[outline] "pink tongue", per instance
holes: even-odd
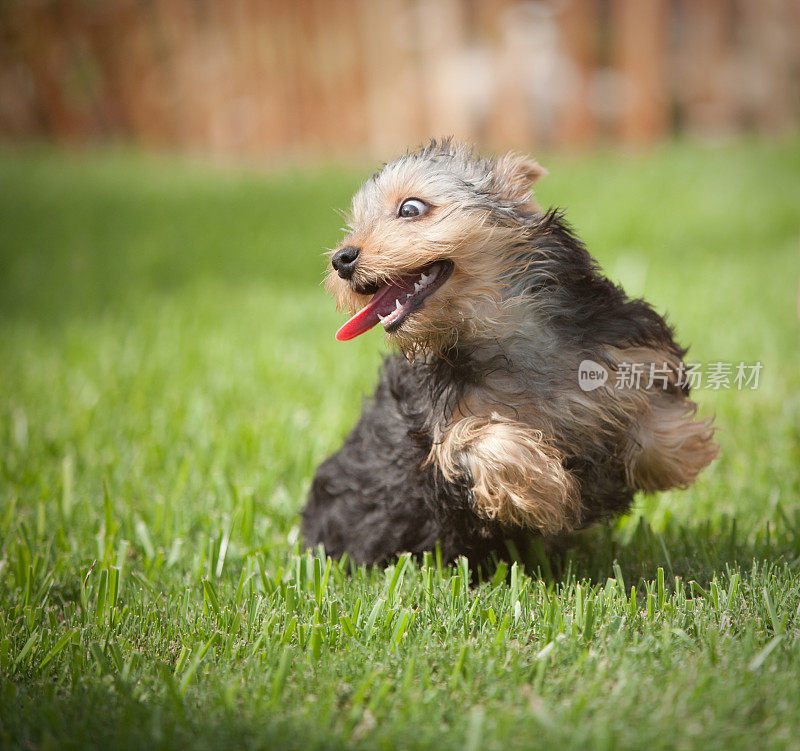
[[[352,317],[336,332],[335,337],[337,341],[346,341],[361,335],[376,325],[379,321],[378,312],[385,316],[394,309],[397,297],[405,291],[402,287],[387,285],[378,291],[364,308]]]

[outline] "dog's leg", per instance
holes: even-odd
[[[473,505],[479,513],[504,523],[532,528],[547,533],[569,530],[577,526],[580,519],[580,497],[576,481],[562,465],[559,454],[545,439],[541,431],[529,428],[519,422],[494,413],[487,417],[469,416],[456,420],[433,445],[429,459],[437,464],[446,480],[454,481],[468,476],[471,483]]]
[[[717,455],[719,447],[713,440],[714,432],[710,419],[696,419],[697,404],[681,395],[655,394],[651,396],[647,414],[635,425],[626,463],[626,469],[631,487],[647,491],[664,490],[674,487],[685,488],[695,481],[697,476]]]
[[[629,486],[637,490],[656,491],[675,487],[685,488],[695,481],[698,475],[717,455],[719,448],[714,439],[714,431],[711,418],[697,419],[697,404],[689,399],[679,386],[680,360],[676,354],[665,349],[632,348],[619,350],[608,350],[612,361],[638,366],[640,372],[659,372],[658,380],[643,378],[642,388],[617,390],[614,395],[623,413],[627,414],[630,424],[628,445],[624,458],[627,479]]]

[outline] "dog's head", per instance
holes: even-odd
[[[356,314],[337,332],[337,339],[351,339],[380,322],[392,341],[406,351],[442,351],[492,313],[502,295],[502,279],[524,232],[525,218],[540,211],[531,194],[531,185],[547,172],[534,161],[510,154],[498,160],[479,158],[468,148],[447,140],[403,156],[380,170],[355,195],[348,224],[350,231],[337,249],[331,252],[331,266],[326,283],[340,307]]]

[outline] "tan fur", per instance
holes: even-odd
[[[368,283],[375,280],[395,281],[405,273],[439,260],[456,258],[460,260],[447,284],[426,302],[425,306],[399,332],[390,335],[390,341],[411,354],[423,350],[441,353],[463,335],[469,335],[480,322],[500,314],[501,276],[507,268],[496,248],[507,246],[511,235],[510,230],[482,226],[479,220],[468,223],[448,215],[449,206],[439,206],[433,210],[431,219],[438,222],[437,233],[427,233],[424,242],[415,243],[413,237],[398,238],[395,228],[379,224],[369,231],[350,234],[345,242],[361,248],[362,265],[355,281]],[[355,313],[367,303],[371,297],[355,293],[350,286],[334,274],[329,274],[326,285],[338,300],[340,307]],[[449,235],[450,243],[444,243]]]
[[[491,327],[493,322],[504,317],[501,302],[504,286],[500,278],[511,269],[512,262],[504,251],[518,239],[518,226],[503,227],[489,222],[488,212],[477,207],[464,208],[460,197],[443,195],[423,221],[397,224],[396,214],[399,204],[408,197],[436,195],[437,186],[420,166],[413,164],[388,165],[392,171],[382,173],[381,206],[369,205],[357,194],[348,221],[351,230],[341,242],[340,247],[351,245],[361,248],[359,267],[353,279],[356,284],[367,284],[377,281],[396,281],[406,273],[438,260],[457,259],[455,270],[445,286],[427,301],[424,307],[397,332],[389,335],[389,340],[410,355],[425,352],[442,353],[460,338]],[[510,203],[539,210],[531,195],[532,183],[547,173],[537,162],[510,154],[497,162],[490,188]],[[371,296],[357,293],[331,269],[326,279],[326,288],[334,295],[339,308],[353,313],[365,306]]]
[[[651,401],[649,414],[635,425],[626,468],[631,487],[648,491],[665,490],[674,487],[685,488],[695,481],[699,472],[709,464],[718,455],[718,445],[713,441],[714,431],[710,419],[695,419],[697,406],[689,400],[665,397]]]
[[[550,533],[556,533],[576,526],[580,518],[580,501],[577,484],[563,467],[558,452],[547,443],[542,433],[495,413],[487,417],[464,417],[450,426],[441,442],[434,443],[429,460],[436,461],[446,480],[455,480],[466,471],[470,472],[474,506],[480,513],[508,524],[523,526]]]
[[[643,364],[646,375],[642,379],[642,387],[638,389],[614,389],[614,399],[626,406],[628,424],[632,426],[626,451],[626,473],[632,487],[648,491],[663,490],[675,487],[685,488],[695,480],[700,471],[716,458],[719,448],[713,439],[715,431],[710,418],[697,419],[697,404],[687,398],[678,388],[679,358],[673,353],[642,348],[608,349],[609,355],[615,366],[611,377],[615,377],[621,363]],[[660,378],[650,385],[650,364],[660,371],[670,371],[666,375],[667,389]]]
[[[528,210],[535,211],[541,208],[533,198],[531,192],[532,185],[547,175],[548,171],[534,160],[509,153],[497,160],[495,171],[498,182],[502,184],[504,196],[510,200],[523,203]]]

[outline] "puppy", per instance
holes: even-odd
[[[506,549],[506,540],[560,535],[628,510],[635,492],[687,487],[718,453],[709,419],[698,419],[683,376],[683,349],[674,341],[672,329],[644,300],[632,299],[606,278],[557,210],[543,211],[532,197],[531,186],[547,172],[534,161],[509,154],[497,160],[478,157],[467,147],[446,139],[404,156],[380,169],[354,196],[347,237],[332,255],[326,284],[339,306],[354,313],[335,336],[346,341],[380,324],[398,352],[385,361],[375,394],[340,450],[318,468],[302,518],[306,545],[323,544],[328,554],[367,563],[384,563],[403,551],[419,554],[440,545],[445,561],[464,554],[476,563]]]

